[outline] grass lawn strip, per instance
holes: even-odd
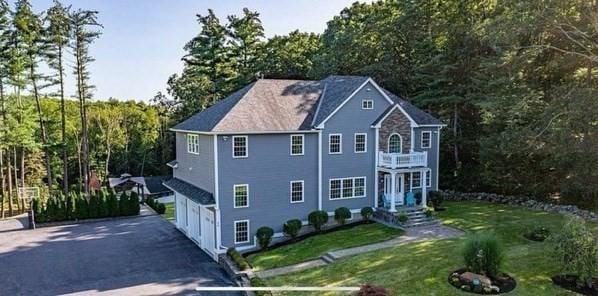
[[[264,270],[286,266],[318,258],[327,252],[342,249],[375,243],[388,240],[403,234],[402,230],[376,223],[359,225],[352,228],[314,236],[290,245],[283,246],[278,248],[250,255],[248,259],[255,270]]]
[[[462,257],[460,252],[464,237],[449,239],[412,243],[346,258],[329,265],[272,278],[266,280],[267,284],[274,286],[290,285],[295,286],[355,286],[366,283],[382,286],[391,290],[391,295],[473,295],[456,289],[447,282],[448,273],[463,266]],[[547,242],[540,243],[527,240],[521,234],[538,224],[546,225],[554,232],[558,231],[566,219],[562,215],[494,204],[478,202],[446,202],[447,211],[439,213],[438,217],[442,219],[445,225],[455,227],[470,233],[480,231],[495,233],[503,245],[506,256],[502,270],[517,279],[517,286],[511,295],[577,295],[552,284],[550,277],[559,273],[559,267],[551,257],[552,246]],[[279,295],[305,295],[307,294],[282,293]],[[592,224],[597,231],[598,225]],[[322,295],[335,295],[331,293]]]
[[[174,202],[172,203],[165,203],[166,209],[165,213],[161,215],[164,218],[170,221],[175,220],[175,206]]]

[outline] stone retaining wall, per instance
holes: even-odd
[[[530,209],[565,214],[570,214],[575,215],[589,221],[598,222],[598,214],[590,211],[580,209],[574,205],[559,205],[537,201],[525,196],[507,196],[491,193],[466,193],[447,190],[440,190],[445,200],[450,201],[484,201],[503,204],[525,207]]]

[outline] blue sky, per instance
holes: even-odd
[[[321,33],[325,28],[326,22],[356,0],[282,0],[278,1],[256,0],[252,1],[178,0],[62,0],[66,4],[70,4],[75,8],[85,8],[99,11],[99,20],[104,26],[103,35],[92,47],[91,53],[97,59],[90,68],[92,75],[92,82],[97,88],[94,97],[100,99],[112,97],[123,99],[149,100],[157,91],[165,90],[167,78],[172,74],[180,72],[182,65],[180,59],[184,53],[182,48],[187,41],[197,34],[199,27],[196,21],[196,14],[206,14],[208,8],[212,8],[223,22],[229,14],[241,14],[243,6],[259,12],[267,37],[284,34],[296,29],[303,31]],[[40,11],[49,7],[53,0],[31,0],[34,10]],[[66,88],[70,96],[75,94],[71,78]]]

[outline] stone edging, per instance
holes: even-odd
[[[218,256],[218,262],[233,281],[240,287],[251,287],[250,280],[251,278],[255,277],[255,276],[252,270],[244,271],[239,270],[235,263],[229,257],[226,253]],[[243,293],[247,296],[252,296],[256,294],[251,291],[245,291],[241,293]]]
[[[598,214],[591,211],[580,209],[574,205],[558,205],[534,200],[526,196],[508,196],[492,193],[467,193],[448,190],[441,190],[442,195],[446,201],[483,201],[524,207],[529,209],[564,214],[571,214],[592,222],[598,222]]]

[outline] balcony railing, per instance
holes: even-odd
[[[378,166],[383,167],[395,169],[398,168],[405,168],[414,167],[427,166],[427,152],[413,152],[408,154],[394,153],[389,153],[379,152],[378,162]]]

